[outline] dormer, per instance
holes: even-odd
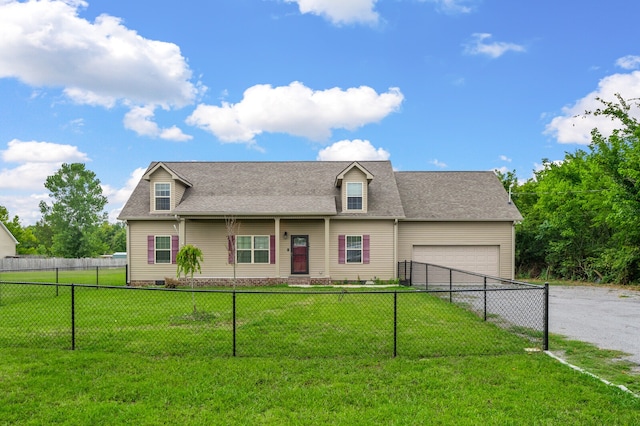
[[[174,171],[164,163],[158,162],[143,175],[143,179],[150,181],[150,212],[155,213],[170,213],[182,199],[184,193],[187,188],[192,186],[189,182]]]
[[[369,184],[373,179],[373,175],[365,168],[357,162],[353,162],[336,177],[335,186],[341,188],[342,213],[366,213],[368,205],[368,188]]]

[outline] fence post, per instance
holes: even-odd
[[[75,286],[72,282],[71,287],[71,333],[72,337],[71,346],[71,350],[75,350]]]
[[[234,358],[236,355],[236,290],[233,290],[232,295],[232,314],[233,318],[232,321],[233,344],[232,342],[233,347],[232,352]]]
[[[450,303],[452,303],[452,269],[449,269],[449,284],[450,290],[449,295]]]
[[[484,280],[484,321],[488,320],[487,319],[487,278],[485,275]]]
[[[543,350],[549,350],[549,284],[547,281],[544,286],[544,327],[543,346]]]
[[[394,291],[394,314],[393,323],[394,321],[393,328],[394,332],[393,333],[393,340],[394,338],[393,347],[394,347],[393,352],[394,359],[397,355],[397,291]]]
[[[96,266],[96,286],[100,285],[99,284],[99,266]]]
[[[55,270],[55,274],[56,278],[55,277],[56,287],[56,298],[59,294],[59,286],[57,284],[59,283],[58,278],[58,269],[56,266]]]
[[[413,286],[412,278],[413,262],[414,261],[410,261],[409,266],[409,278],[408,280],[409,286]]]
[[[428,290],[428,281],[429,283],[428,274],[428,264],[425,264],[425,290]]]

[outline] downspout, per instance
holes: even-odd
[[[398,220],[397,217],[394,221],[393,236],[393,271],[393,278],[396,279],[398,278],[398,267],[397,269],[398,261]]]

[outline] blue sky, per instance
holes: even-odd
[[[616,92],[627,98],[640,97],[640,51],[637,27],[640,3],[624,0],[592,1],[563,0],[191,0],[183,2],[159,0],[58,0],[26,1],[0,0],[0,203],[27,225],[39,220],[38,202],[48,198],[43,182],[65,162],[85,162],[102,182],[112,220],[151,161],[262,161],[391,160],[396,170],[516,170],[520,179],[528,179],[544,158],[554,161],[588,144],[590,130],[597,126],[606,133],[615,123],[577,116],[598,106],[595,97],[613,100]]]

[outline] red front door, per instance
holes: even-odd
[[[291,238],[292,266],[291,265],[292,274],[309,274],[308,261],[308,235],[292,235]]]

